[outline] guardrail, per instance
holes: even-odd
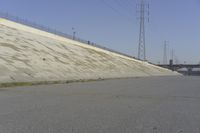
[[[136,59],[136,58],[127,54],[122,53],[117,51],[100,45],[91,41],[82,39],[78,37],[73,37],[73,36],[66,33],[64,33],[55,29],[50,28],[46,26],[32,22],[26,19],[23,19],[19,17],[12,15],[8,13],[6,13],[0,12],[0,17],[8,20],[28,26],[44,31],[60,36],[65,38],[74,40],[88,45],[96,47],[102,49],[115,53],[125,56],[127,56],[127,57]]]

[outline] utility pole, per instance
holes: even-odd
[[[75,28],[72,27],[73,35],[73,39],[74,41],[76,37],[76,33]]]
[[[172,49],[171,52],[171,60],[174,60],[174,49]]]
[[[163,64],[168,64],[167,51],[167,44],[168,46],[167,41],[164,41],[164,51],[163,60]]]
[[[146,16],[145,18],[146,12],[146,8],[148,8],[148,22],[149,20],[149,4],[145,4],[144,0],[140,0],[139,9],[140,7],[139,11],[140,15],[139,13],[140,17],[139,18],[140,24],[139,39],[138,54],[138,59],[142,60],[146,60],[146,47],[145,32],[145,24]]]

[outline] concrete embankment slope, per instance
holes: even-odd
[[[155,76],[174,75],[178,75],[178,73],[165,69],[159,67],[151,64],[134,59],[118,54],[98,48],[72,40],[39,30],[20,24],[10,21],[4,19],[0,19],[0,83],[11,82],[21,82],[44,81],[60,81],[73,80],[88,79],[111,78],[136,77],[147,76]]]

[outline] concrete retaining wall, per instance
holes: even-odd
[[[72,40],[49,33],[26,26],[9,21],[4,19],[0,19],[0,83],[11,82],[21,82],[44,81],[74,80],[87,79],[112,78],[134,77],[151,76],[178,75],[178,73],[144,62],[105,50],[91,46]]]

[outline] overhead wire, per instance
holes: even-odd
[[[101,2],[106,6],[112,10],[112,11],[125,18],[130,22],[133,23],[133,22],[132,18],[128,15],[126,13],[126,15],[120,11],[118,11],[120,10],[112,5],[114,4],[111,4],[109,0],[98,0]],[[121,6],[118,0],[118,4],[120,7],[121,8],[125,10],[124,7]],[[116,2],[115,4],[117,4]]]
[[[133,11],[132,9],[134,8],[132,7],[127,3],[125,2],[126,0],[123,1],[119,0],[114,0],[114,3],[117,5],[126,12],[129,13],[129,14],[132,18],[133,14],[132,10]]]

